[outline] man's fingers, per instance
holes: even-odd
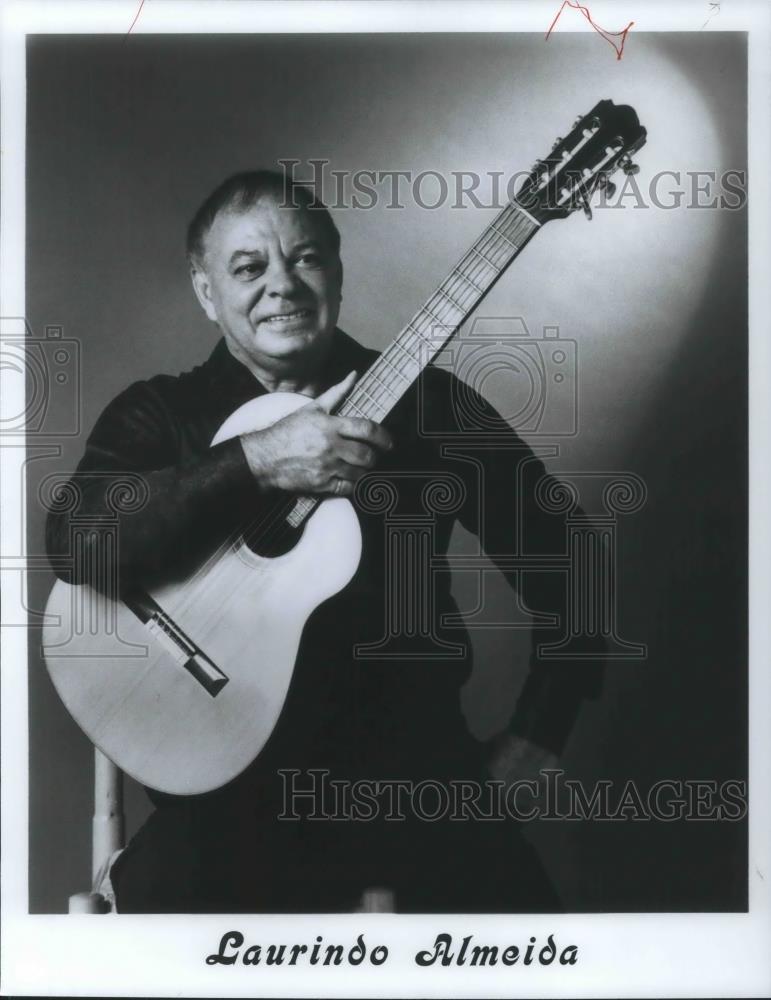
[[[315,400],[317,406],[330,413],[344,400],[353,387],[357,377],[356,371],[351,371],[342,381],[328,389]]]
[[[336,464],[336,471],[330,478],[326,486],[323,491],[336,496],[351,496],[354,492],[356,483],[366,470],[360,467],[354,465],[350,465],[341,459]]]
[[[340,497],[345,497],[353,495],[355,488],[355,484],[349,480],[344,479],[341,477],[334,477],[330,482],[328,490],[332,495]]]
[[[345,480],[354,484],[366,473],[367,469],[359,465],[347,463],[344,459],[339,459],[335,465],[335,471],[334,476]]]
[[[370,446],[358,441],[343,439],[340,444],[339,449],[340,458],[347,463],[365,469],[371,468],[375,465],[376,455],[374,449]]]
[[[360,441],[385,451],[391,450],[393,443],[391,436],[380,424],[365,418],[351,417],[339,417],[338,422],[338,434],[342,437]]]

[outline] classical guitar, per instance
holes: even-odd
[[[267,522],[246,529],[229,539],[187,579],[114,599],[88,586],[56,582],[47,605],[43,644],[49,674],[66,707],[93,743],[126,772],[145,785],[174,794],[202,793],[227,783],[255,760],[272,733],[286,700],[304,624],[317,606],[347,585],[360,563],[361,535],[356,511],[346,498],[287,497]],[[590,200],[598,189],[612,187],[610,177],[616,170],[635,171],[630,156],[645,143],[646,134],[632,108],[604,100],[581,118],[530,171],[513,200],[496,216],[393,342],[360,379],[338,411],[382,421],[543,224],[582,207],[591,215]],[[274,392],[253,400],[232,413],[211,444],[266,427],[309,401],[305,396]]]

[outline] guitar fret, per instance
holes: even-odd
[[[292,527],[299,528],[307,515],[315,509],[316,505],[316,501],[310,498],[299,497],[286,518],[288,524]]]
[[[366,388],[364,383],[359,383],[356,387],[356,391],[362,393],[368,397],[371,402],[377,402],[376,398],[372,396]]]
[[[399,394],[395,393],[389,384],[385,381],[372,376],[377,382],[378,386],[381,390],[386,392],[391,398],[397,400],[400,398]]]
[[[415,365],[419,365],[418,361],[397,339],[393,343],[394,346],[398,347],[400,351],[407,356],[410,361]]]
[[[512,202],[512,207],[518,212],[529,220],[536,228],[540,228],[541,224],[537,219],[526,210],[523,206],[516,202]]]
[[[512,247],[516,252],[521,248],[513,242],[500,230],[494,225],[490,225],[490,229],[494,232],[502,239]]]
[[[501,273],[501,269],[494,263],[483,253],[475,247],[472,247],[470,251],[475,254],[483,260],[498,273]]]
[[[422,311],[428,314],[441,328],[446,329],[448,325],[446,320],[440,319],[427,305],[423,305]]]
[[[386,352],[383,352],[380,357],[379,361],[381,361],[398,377],[402,380],[407,382],[411,382],[407,375],[403,372],[393,363],[388,358]]]
[[[455,270],[460,278],[466,282],[470,286],[480,295],[484,294],[485,290],[478,285],[467,275],[461,271],[456,268]]]
[[[471,267],[471,255],[493,270],[496,277],[509,265],[513,253],[518,253],[521,248],[497,225],[491,224],[477,243],[483,245],[490,242],[491,233],[502,240],[512,253],[506,253],[508,259],[499,264],[478,245],[472,246],[443,284],[438,287],[428,301],[404,328],[401,336],[391,343],[406,359],[392,360],[385,351],[379,359],[391,375],[382,372],[380,377],[373,371],[369,374],[373,384],[359,384],[346,406],[353,412],[364,415],[363,410],[374,407],[386,414],[395,401],[399,401],[404,390],[389,380],[393,375],[405,384],[410,384],[426,363],[420,346],[424,344],[429,347],[432,356],[437,345],[437,332],[450,335],[457,326],[457,317],[467,315],[474,303],[461,304],[459,298],[469,298],[469,294],[454,288],[454,295],[443,286],[455,278],[460,278],[475,294],[471,297],[476,301],[485,294],[494,279],[482,273],[480,283],[465,271]],[[440,296],[453,311],[453,315],[443,318],[439,315],[441,302],[436,301]],[[500,253],[502,247],[487,246],[488,253]],[[430,324],[430,330],[420,329],[424,323]],[[406,334],[413,338],[411,343]]]
[[[357,385],[356,390],[361,392],[368,397],[369,400],[377,406],[382,406],[381,401],[370,393],[366,387],[365,383],[362,382]],[[383,384],[379,384],[381,389],[388,388]],[[369,377],[373,379],[373,376]]]
[[[446,300],[450,302],[453,307],[462,313],[465,311],[465,308],[462,306],[450,295],[440,286],[435,294],[441,294]]]
[[[409,322],[405,328],[411,331],[418,339],[420,341],[424,343],[428,343],[430,342],[426,336],[414,326],[412,322]]]

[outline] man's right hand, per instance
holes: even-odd
[[[351,372],[343,381],[332,387],[315,400],[267,428],[242,435],[240,440],[252,473],[261,486],[301,494],[328,494],[338,496],[351,496],[359,478],[374,466],[379,456],[392,448],[392,438],[382,426],[366,418],[331,415],[330,411],[336,408],[346,397],[356,381],[356,372]]]

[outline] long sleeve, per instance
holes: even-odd
[[[104,410],[87,442],[85,453],[68,485],[54,499],[46,525],[47,548],[61,577],[73,583],[101,584],[93,576],[93,567],[105,565],[93,549],[104,543],[104,532],[99,530],[105,518],[117,519],[117,573],[121,586],[160,577],[168,570],[193,566],[210,545],[225,537],[259,495],[237,438],[210,449],[202,447],[204,433],[191,437],[165,394],[149,382],[133,384]],[[82,543],[76,560],[71,550],[71,528],[75,523],[95,529],[80,532]]]

